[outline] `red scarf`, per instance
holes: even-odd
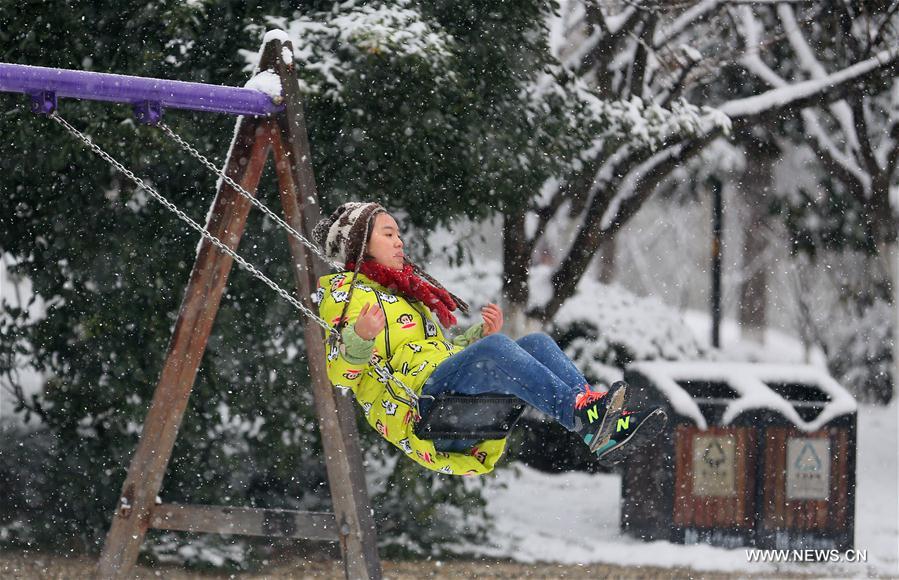
[[[397,291],[407,298],[419,300],[435,313],[443,326],[448,329],[458,323],[452,312],[457,308],[457,304],[446,290],[435,286],[415,274],[412,265],[406,263],[401,270],[391,269],[372,260],[365,260],[361,265],[359,272],[392,291]],[[346,262],[345,267],[351,271],[355,270],[355,262]]]

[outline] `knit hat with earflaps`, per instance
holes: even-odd
[[[330,216],[321,220],[314,228],[312,234],[313,240],[323,248],[328,258],[342,265],[352,261],[359,261],[362,257],[367,241],[367,235],[371,221],[378,213],[387,213],[385,208],[379,204],[371,202],[347,202],[338,207]]]
[[[347,202],[338,207],[330,216],[321,220],[314,228],[312,234],[313,240],[323,248],[328,258],[343,265],[353,272],[353,281],[365,262],[365,250],[368,243],[370,228],[375,216],[380,213],[388,213],[384,207],[374,202]],[[446,314],[457,307],[466,314],[470,311],[468,304],[444,288],[437,280],[430,276],[414,263],[407,259],[403,272],[410,268],[415,280],[410,286],[428,285],[445,292],[453,302],[446,313],[439,314],[442,323],[449,320],[455,325],[455,318],[451,316],[447,318]],[[350,284],[349,295],[336,328],[338,333],[346,323],[345,318],[356,284]],[[406,296],[416,299],[422,299],[421,292],[410,291]],[[425,301],[426,306],[432,310],[440,310],[432,301]],[[384,285],[390,287],[391,283],[384,279]],[[398,286],[403,286],[401,279],[396,281]],[[406,271],[405,275],[408,279],[410,274]],[[384,272],[389,269],[381,268]]]

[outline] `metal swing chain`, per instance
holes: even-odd
[[[189,143],[171,129],[167,124],[161,122],[157,125],[174,141],[192,156],[229,185],[243,197],[248,200],[287,232],[302,243],[326,263],[334,269],[341,269],[341,265],[327,257],[322,249],[313,242],[309,240],[270,209],[256,197],[246,190]],[[404,389],[418,413],[418,401],[420,396],[393,375],[389,370],[378,364],[373,364],[374,369],[380,378],[386,381],[392,381]],[[329,336],[338,336],[337,341],[342,343],[342,338],[333,327],[328,326]]]
[[[147,192],[164,206],[208,240],[220,250],[232,258],[243,268],[259,279],[299,310],[314,320],[327,331],[331,328],[328,324],[289,293],[273,281],[186,214],[175,205],[93,142],[93,141],[54,112],[49,117],[57,122],[99,156],[109,163],[139,187]]]
[[[198,150],[170,128],[167,124],[161,122],[156,125],[181,147],[197,160],[229,185],[242,196],[268,216],[277,224],[302,243],[326,263],[336,270],[342,269],[342,265],[328,258],[318,245],[309,240],[270,209],[257,198],[226,174],[224,170],[220,169]],[[387,369],[380,365],[375,363],[373,367],[379,377],[386,381],[392,381],[402,387],[413,403],[417,413],[420,396],[398,379]],[[338,341],[342,343],[342,338],[333,327],[328,326],[329,336],[338,336]]]
[[[341,265],[329,259],[319,247],[309,240],[270,209],[257,198],[245,189],[215,165],[211,161],[172,130],[167,124],[161,122],[157,125],[173,140],[186,151],[238,192],[242,196],[248,200],[292,236],[303,244],[319,257],[323,261],[335,269],[340,269]]]
[[[66,121],[55,111],[48,116],[58,123],[95,153],[132,181],[136,185],[148,193],[156,200],[208,240],[220,250],[229,256],[243,268],[268,286],[301,312],[321,326],[330,336],[336,335],[336,340],[342,343],[342,337],[334,328],[234,251],[180,209],[96,144],[87,136]],[[391,380],[404,389],[412,402],[417,414],[419,414],[419,396],[411,389],[380,364],[373,364],[374,370],[383,380]]]

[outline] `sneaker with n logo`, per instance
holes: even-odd
[[[585,385],[585,391],[577,395],[575,403],[575,430],[589,447],[592,453],[609,442],[617,420],[623,410],[628,385],[621,380],[612,384],[606,392],[599,392],[591,390],[589,385]]]
[[[662,408],[654,408],[649,410],[636,412],[624,411],[617,419],[610,436],[606,443],[595,450],[598,459],[605,465],[611,465],[623,461],[653,441],[663,430],[667,422],[667,415]]]

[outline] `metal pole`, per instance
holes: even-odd
[[[711,177],[713,207],[712,232],[712,264],[711,273],[712,277],[711,306],[711,317],[712,321],[711,336],[712,346],[716,348],[720,347],[721,303],[722,247],[721,241],[723,225],[723,213],[722,182],[716,177]]]
[[[891,264],[892,277],[891,278],[893,294],[893,308],[894,312],[892,333],[893,375],[893,397],[899,396],[899,238],[887,244],[889,260]]]
[[[43,67],[6,63],[0,63],[0,91],[28,94],[33,96],[45,93],[51,94],[56,98],[73,98],[89,100],[115,102],[137,105],[150,102],[164,108],[214,112],[228,114],[266,116],[276,113],[283,109],[280,96],[273,99],[270,95],[255,89],[114,74]]]

